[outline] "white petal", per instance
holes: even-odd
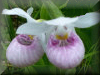
[[[63,17],[59,17],[59,18],[47,21],[43,21],[46,23],[50,25],[60,25],[61,26],[68,25],[74,22],[78,19],[78,17],[72,18],[66,17],[68,18]]]
[[[74,23],[72,24],[75,24],[75,27],[82,28],[86,28],[94,25],[98,23],[99,21],[100,23],[100,18],[99,20],[100,16],[100,13],[94,12],[90,13],[88,13],[79,17],[77,21]]]
[[[18,34],[22,34],[33,35],[39,35],[43,33],[47,32],[53,28],[56,26],[53,26],[47,25],[43,23],[39,23],[35,22],[37,23],[34,22],[32,23],[26,23],[22,25],[18,28],[16,33]]]
[[[9,9],[4,9],[2,12],[2,14],[11,15],[17,15],[23,17],[27,19],[27,21],[33,21],[33,20],[30,16],[29,14],[28,14],[23,10],[19,8],[13,8],[15,9],[7,10]]]
[[[31,6],[27,11],[28,14],[31,15],[33,11],[33,8]]]
[[[19,8],[13,8],[15,9],[7,10],[9,9],[4,9],[2,13],[2,14],[13,15],[18,15],[23,17],[26,18],[27,13],[23,10]]]

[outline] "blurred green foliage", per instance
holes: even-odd
[[[81,64],[77,67],[73,69],[64,70],[56,68],[55,66],[50,63],[45,54],[44,54],[43,58],[34,65],[28,67],[22,68],[16,68],[11,66],[7,66],[7,69],[1,74],[11,74],[9,75],[18,74],[16,75],[25,74],[38,74],[36,75],[45,74],[55,74],[53,75],[59,74],[63,75],[62,74],[66,75],[70,74],[74,75],[74,74],[78,75],[83,74],[100,74],[99,61],[99,52],[100,44],[99,46],[100,39],[99,30],[100,26],[98,23],[98,25],[88,28],[82,29],[76,28],[76,31],[77,33],[83,41],[83,42],[85,46],[86,52],[85,57]],[[100,3],[100,0],[95,6],[91,6],[94,4],[89,0],[87,0],[86,5],[86,7],[82,7],[76,8],[74,5],[75,4],[80,6],[83,0],[78,1],[76,0],[62,0],[64,1],[58,0],[59,1],[55,0],[1,0],[2,5],[3,3],[3,8],[5,8],[9,9],[19,7],[26,11],[29,7],[33,7],[34,9],[34,13],[33,11],[32,17],[36,19],[45,19],[47,20],[59,17],[59,16],[72,17],[83,15],[88,12],[91,12],[100,10],[99,8],[97,8]],[[7,47],[10,41],[16,36],[15,32],[17,28],[17,27],[26,22],[26,20],[20,17],[16,16],[2,16],[1,20],[0,33],[1,34],[0,37],[2,41],[0,41],[2,46],[3,50],[0,51],[4,54],[1,55],[4,56],[6,52]],[[74,4],[72,5],[71,6],[71,2],[74,2]],[[5,56],[4,59],[5,60],[6,60]]]

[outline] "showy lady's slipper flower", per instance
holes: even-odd
[[[61,17],[53,20],[47,21],[44,22],[47,23],[47,24],[56,26],[57,24],[57,27],[54,32],[52,32],[48,41],[47,46],[46,53],[48,58],[50,62],[54,64],[56,66],[60,68],[66,69],[67,68],[73,68],[79,65],[83,59],[85,54],[85,49],[82,41],[75,31],[74,27],[82,28],[86,28],[94,25],[100,21],[99,19],[100,15],[99,13],[94,12],[92,13],[88,13],[85,15],[74,18],[67,18]]]
[[[80,64],[84,57],[85,51],[85,49],[82,41],[75,31],[74,27],[82,28],[86,28],[92,26],[96,24],[100,21],[98,18],[100,15],[100,14],[96,12],[91,12],[93,13],[88,13],[85,15],[73,18],[65,17],[59,17],[59,18],[47,21],[38,22],[35,20],[28,17],[28,21],[27,23],[20,26],[17,30],[17,34],[21,34],[36,35],[40,37],[41,39],[41,40],[43,47],[44,48],[48,58],[52,64],[53,63],[56,66],[60,68],[71,68],[75,67]]]
[[[7,49],[6,56],[9,62],[13,65],[17,67],[25,67],[29,65],[31,65],[35,63],[43,56],[44,52],[41,43],[40,45],[40,41],[38,37],[36,36],[21,34],[17,36],[12,40],[12,41],[8,47]],[[13,15],[17,15],[27,18],[28,23],[29,22],[31,21],[28,19],[29,18],[34,21],[30,16],[33,10],[33,8],[29,8],[27,11],[27,13],[22,10],[23,9],[16,8],[15,9],[9,10],[5,9],[4,11],[3,9],[3,14]]]
[[[46,33],[47,40],[49,36],[49,39],[47,43],[46,49],[45,51],[50,62],[52,63],[56,66],[60,68],[66,69],[67,68],[72,68],[78,66],[80,64],[84,57],[85,51],[85,49],[82,41],[75,31],[74,27],[82,28],[86,28],[94,25],[98,23],[99,21],[99,19],[98,19],[100,15],[96,12],[91,12],[93,13],[88,13],[85,15],[73,18],[63,17],[62,17],[48,21],[44,21],[40,23],[43,24],[44,22],[44,29],[42,29],[42,25],[41,24],[41,28],[40,30],[39,26],[35,29],[37,29],[39,33],[40,31],[42,34],[42,31]],[[28,31],[29,35],[31,32],[30,33],[31,27],[32,26],[28,26],[28,29],[27,26],[28,25],[23,25],[18,28],[17,33],[22,33],[26,34],[27,32]],[[47,28],[49,26],[50,28],[50,25],[52,29]],[[26,28],[27,30],[27,31],[24,31]],[[49,30],[50,30],[49,33],[48,30]],[[34,33],[34,32],[32,33],[33,35]],[[46,31],[47,29],[47,32],[44,31]],[[46,22],[46,26],[45,24]],[[34,27],[33,28],[34,30]]]

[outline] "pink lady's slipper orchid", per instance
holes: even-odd
[[[60,68],[66,69],[67,68],[71,68],[75,67],[80,64],[84,57],[85,51],[85,49],[82,41],[75,31],[75,27],[82,28],[86,28],[92,26],[96,24],[100,21],[98,18],[100,15],[100,14],[96,12],[91,12],[93,13],[88,13],[85,15],[84,15],[77,17],[73,18],[65,17],[59,17],[59,18],[47,21],[38,22],[34,19],[33,19],[28,16],[27,17],[24,13],[22,14],[26,16],[23,16],[20,13],[19,17],[21,15],[21,16],[26,18],[28,22],[22,25],[18,28],[16,33],[19,34],[35,35],[39,36],[40,39],[43,47],[44,48],[48,58],[51,63]],[[6,10],[9,12],[12,10]],[[11,9],[14,10],[16,9]],[[6,14],[8,14],[7,12]]]

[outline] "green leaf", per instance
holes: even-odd
[[[15,0],[8,0],[8,4],[12,7],[14,8],[15,6],[15,8],[19,6],[15,3]]]
[[[68,75],[75,75],[76,71],[76,68],[72,68],[74,69],[67,69],[65,74]]]
[[[62,13],[55,4],[50,0],[42,0],[42,2],[43,2],[45,7],[51,18],[56,18],[64,15]]]
[[[12,20],[10,16],[6,16],[5,18],[7,23],[8,30],[11,40],[15,37],[15,33],[14,26]]]
[[[41,59],[34,65],[45,65],[45,63],[43,59]]]
[[[90,37],[87,35],[89,34],[87,34],[80,29],[76,29],[77,34],[79,35],[83,42],[85,46],[86,51],[87,53],[92,45],[92,43]],[[84,28],[84,30],[85,30],[85,29]]]
[[[66,0],[66,2],[59,7],[61,9],[67,6],[67,5],[69,1],[70,0]]]
[[[6,16],[5,19],[6,24],[8,28],[8,30],[11,40],[15,37],[15,32],[12,20],[10,16]],[[7,1],[7,0],[3,1],[1,2],[3,2],[3,6],[7,9],[9,8]]]
[[[94,51],[92,52],[91,52],[85,55],[84,59],[88,59],[87,58],[96,54],[100,52],[98,51]]]
[[[35,2],[36,6],[40,8],[42,5],[42,0],[32,0]]]
[[[24,74],[27,75],[25,74],[29,75],[32,74],[36,75],[37,73],[37,72],[33,66],[28,66],[30,67],[25,67]]]
[[[48,19],[46,20],[50,19],[50,17],[48,13],[44,4],[43,4],[41,8],[40,17],[42,19]]]
[[[40,13],[40,10],[38,10],[37,13],[31,15],[34,16],[34,19],[37,19]],[[33,11],[33,13],[34,13],[34,12]]]
[[[0,46],[0,75],[7,67],[5,66],[6,60],[6,51],[7,47],[6,44],[5,44],[1,41],[0,45],[2,45],[2,49]]]
[[[50,66],[49,69],[50,69],[50,73],[52,73],[54,75],[56,74],[56,67],[54,66]]]
[[[47,74],[54,75],[56,74],[56,67],[49,65],[34,65],[33,67],[37,72],[39,75],[43,74],[43,75]]]

